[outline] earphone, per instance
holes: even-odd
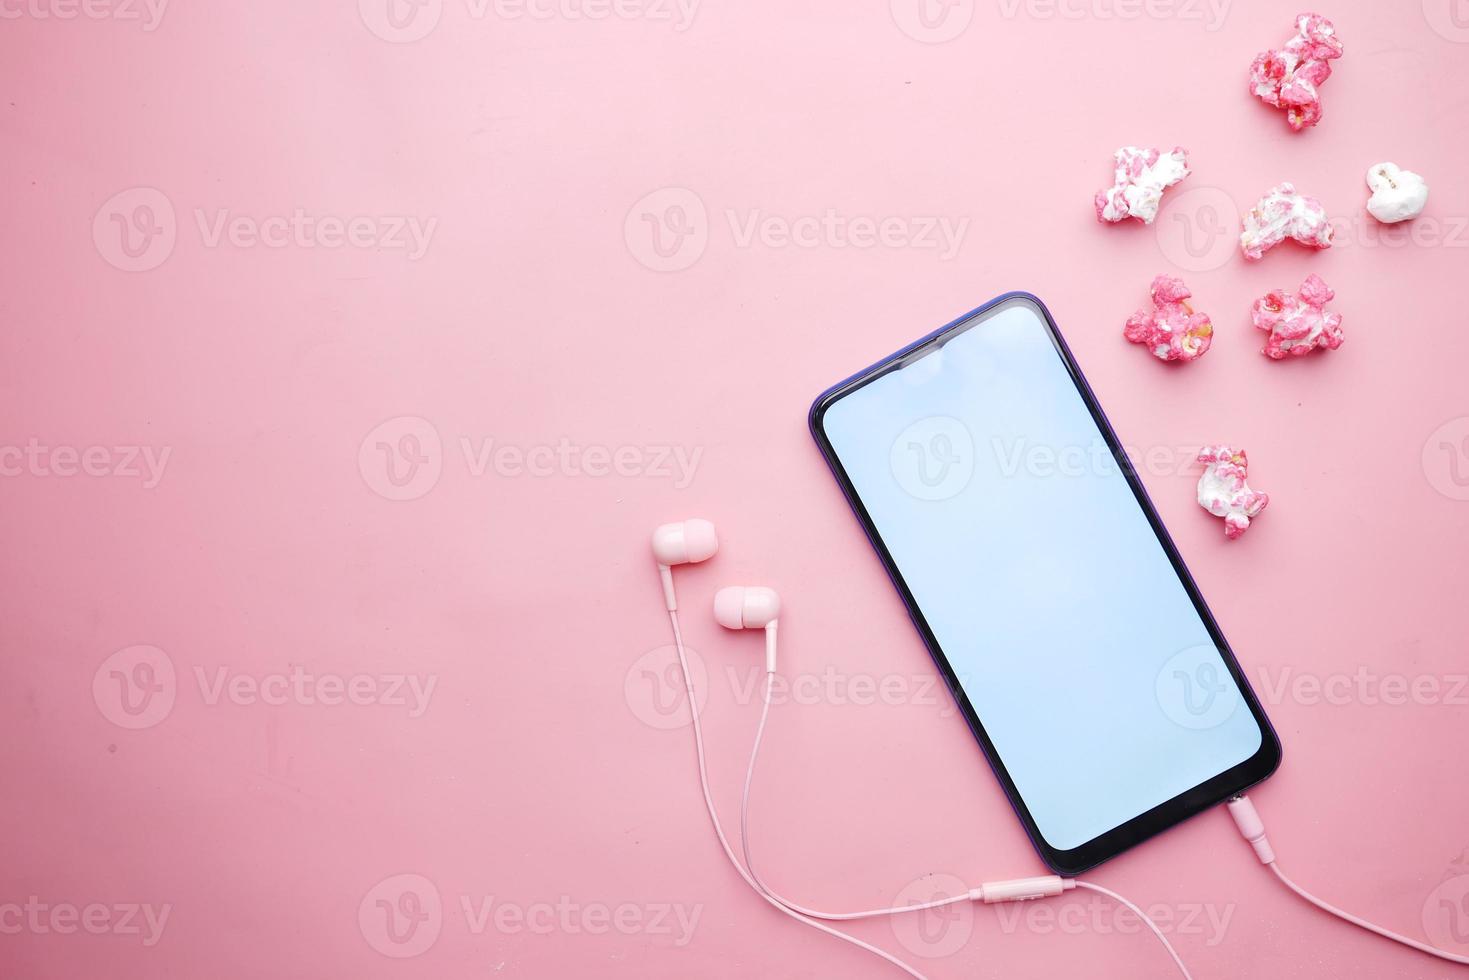
[[[713,523],[697,518],[658,526],[651,538],[689,703],[705,806],[723,851],[743,880],[767,903],[794,919],[874,954],[920,980],[927,980],[916,969],[880,948],[824,924],[821,920],[846,920],[907,913],[970,901],[993,903],[1047,898],[1078,888],[1105,895],[1134,912],[1163,945],[1186,980],[1192,980],[1189,971],[1157,924],[1133,903],[1117,893],[1092,882],[1049,875],[985,883],[962,894],[915,905],[837,913],[814,910],[785,899],[769,888],[754,869],[748,825],[750,790],[770,708],[777,662],[776,643],[781,603],[777,592],[764,586],[733,586],[720,589],[713,600],[715,622],[729,630],[762,629],[766,640],[766,676],[761,713],[748,764],[741,804],[741,843],[745,864],[737,859],[723,831],[710,789],[697,701],[680,628],[672,571],[674,565],[702,562],[714,556],[720,548]],[[1391,931],[1332,906],[1299,887],[1280,870],[1257,810],[1245,795],[1232,798],[1226,806],[1242,837],[1251,845],[1257,858],[1289,889],[1318,908],[1371,933],[1450,962],[1469,965],[1469,957],[1453,954]]]
[[[693,518],[680,522],[664,524],[655,529],[652,538],[652,550],[657,561],[664,592],[666,607],[670,612],[676,611],[677,605],[671,570],[673,565],[702,562],[710,558],[718,551],[718,542],[713,523],[703,519]]]
[[[732,630],[761,628],[766,632],[767,672],[773,672],[776,668],[776,645],[778,618],[780,607],[780,598],[771,588],[756,586],[733,586],[720,589],[714,598],[714,617],[720,625]]]
[[[706,807],[717,838],[728,860],[746,883],[769,904],[783,913],[805,924],[879,956],[919,980],[926,980],[922,974],[882,949],[826,925],[815,918],[796,911],[773,897],[748,873],[735,856],[721,825],[710,790],[698,708],[679,623],[672,571],[674,565],[705,561],[718,551],[718,544],[712,523],[701,519],[689,519],[682,522],[660,525],[653,533],[652,542],[685,686],[694,732],[701,787]],[[773,630],[770,630],[770,652],[767,658],[767,679],[773,677]],[[738,621],[744,629],[743,600],[741,596],[739,618],[729,617],[731,623]]]

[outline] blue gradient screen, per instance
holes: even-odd
[[[980,316],[970,327],[830,403],[822,421],[825,434],[1045,841],[1061,851],[1078,847],[1255,755],[1263,734],[1069,373],[1037,309],[1018,299]]]

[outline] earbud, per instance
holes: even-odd
[[[718,551],[718,540],[713,524],[707,520],[694,518],[679,522],[664,524],[655,529],[652,536],[652,549],[658,564],[668,611],[674,611],[677,607],[670,567],[678,564],[702,562],[713,556]]]
[[[778,619],[780,605],[778,594],[770,588],[761,587],[731,586],[718,590],[714,602],[715,618],[720,625],[730,629],[763,628]]]
[[[776,636],[780,604],[779,595],[771,588],[755,586],[732,586],[719,589],[714,600],[714,616],[720,625],[730,629],[764,629],[766,634],[767,672],[773,672],[776,667]]]

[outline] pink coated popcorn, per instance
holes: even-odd
[[[1269,106],[1286,109],[1288,126],[1295,132],[1317,125],[1322,115],[1319,87],[1331,74],[1330,61],[1342,56],[1344,45],[1337,39],[1332,22],[1316,13],[1302,13],[1296,19],[1296,32],[1279,51],[1269,50],[1257,55],[1250,68],[1251,91]]]
[[[1239,240],[1246,259],[1259,260],[1266,251],[1290,237],[1305,246],[1323,249],[1331,247],[1333,228],[1320,201],[1298,193],[1291,182],[1282,182],[1267,193],[1243,219],[1243,230]]]
[[[1160,274],[1152,282],[1150,289],[1154,309],[1150,311],[1140,310],[1128,318],[1123,335],[1131,342],[1145,345],[1154,356],[1163,361],[1193,361],[1209,350],[1213,332],[1212,322],[1206,314],[1196,313],[1186,301],[1192,294],[1181,279]]]
[[[1268,331],[1269,335],[1262,353],[1273,359],[1304,355],[1318,348],[1337,349],[1343,344],[1340,313],[1325,311],[1325,304],[1334,298],[1334,292],[1318,275],[1312,274],[1305,279],[1296,296],[1276,289],[1254,302],[1251,311],[1252,321],[1257,328]]]
[[[1240,537],[1249,526],[1252,518],[1256,517],[1269,503],[1268,494],[1250,489],[1246,481],[1248,464],[1245,452],[1221,445],[1204,447],[1199,452],[1198,461],[1207,464],[1198,482],[1197,497],[1199,505],[1215,516],[1225,518],[1225,536],[1231,540]]]
[[[1115,164],[1114,187],[1096,193],[1094,202],[1099,221],[1116,223],[1132,216],[1150,225],[1156,218],[1164,189],[1180,181],[1189,174],[1186,161],[1187,151],[1179,146],[1166,154],[1157,149],[1126,146],[1118,149],[1114,155]]]

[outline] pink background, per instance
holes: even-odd
[[[715,847],[699,798],[688,728],[667,728],[669,639],[646,537],[657,522],[705,514],[721,527],[721,555],[678,576],[688,637],[707,669],[709,746],[718,802],[732,821],[754,717],[758,637],[723,633],[704,611],[718,584],[761,581],[783,592],[783,671],[821,681],[776,707],[752,825],[765,870],[790,896],[837,910],[892,902],[921,875],[979,881],[1042,871],[962,720],[930,686],[934,670],[804,429],[809,399],[832,382],[1006,289],[1027,288],[1047,301],[1125,442],[1163,449],[1147,485],[1282,736],[1285,764],[1255,795],[1287,872],[1348,908],[1422,937],[1425,911],[1469,888],[1469,784],[1463,773],[1467,454],[1440,449],[1469,435],[1465,327],[1469,37],[1443,1],[1331,4],[1347,54],[1324,89],[1325,122],[1299,137],[1245,92],[1249,59],[1289,36],[1291,8],[1227,3],[1220,23],[1203,3],[954,3],[927,34],[910,3],[700,3],[686,26],[645,4],[602,18],[431,0],[395,35],[381,3],[171,4],[157,24],[75,13],[63,0],[28,0],[0,22],[3,445],[42,454],[0,479],[4,552],[0,904],[171,906],[155,945],[110,919],[99,935],[0,913],[0,973],[24,977],[897,976],[879,961],[780,917],[746,890]],[[1102,867],[1089,877],[1172,914],[1175,943],[1198,977],[1445,977],[1454,969],[1327,919],[1282,891],[1214,811]],[[1108,908],[1068,895],[1080,928],[981,907],[916,925],[853,927],[936,977],[1171,976],[1162,948]],[[1337,288],[1347,345],[1297,363],[1268,363],[1246,315],[1252,298],[1314,270]],[[1123,341],[1120,326],[1159,271],[1184,274],[1219,333],[1203,362],[1173,370]],[[1156,228],[1099,226],[1090,208],[1119,144],[1185,145],[1195,173],[1171,193]],[[1238,210],[1283,178],[1320,197],[1345,226],[1330,253],[1285,246],[1250,266],[1229,246]],[[329,235],[273,246],[209,236],[220,211],[256,222],[300,210],[316,218],[412,216],[437,223],[421,258],[385,242],[328,245]],[[1183,446],[1239,443],[1272,506],[1239,543],[1196,506]],[[1386,241],[1365,215],[1363,171],[1384,158],[1425,174],[1433,188],[1427,214]],[[624,449],[622,474],[470,465],[460,444]],[[296,670],[377,685],[382,704],[216,694],[216,678],[267,679]],[[741,234],[752,214],[786,224],[830,210],[845,220],[897,218],[890,243],[860,249],[821,231],[813,247]],[[425,905],[417,947],[386,940],[376,900],[408,883]],[[1322,698],[1292,684],[1354,677],[1360,669],[1441,686],[1402,705],[1373,680]],[[155,717],[127,715],[111,670],[141,657],[156,671]],[[161,198],[153,244],[131,272],[114,219]],[[421,482],[394,489],[376,443],[411,448],[418,435]],[[956,255],[909,241],[927,217],[969,222]],[[462,902],[516,908],[547,928],[477,926]],[[436,684],[422,713],[385,696],[393,674]],[[691,942],[651,922],[660,904],[699,908]],[[170,454],[156,487],[132,473],[122,446]],[[691,483],[661,472],[655,446],[700,454]],[[592,929],[584,911],[622,907],[644,927]],[[859,703],[885,678],[899,703]],[[94,452],[91,476],[62,447]]]

